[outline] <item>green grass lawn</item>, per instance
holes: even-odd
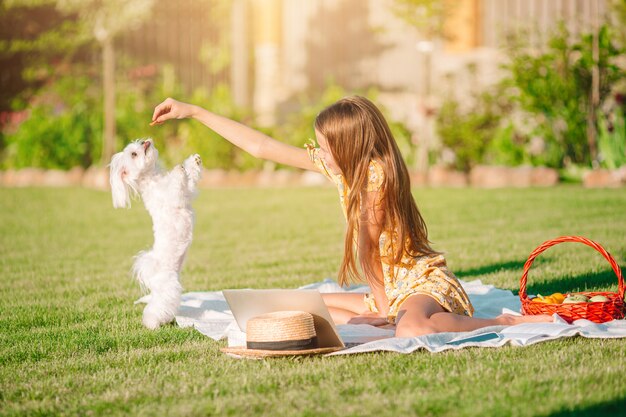
[[[128,275],[134,253],[151,245],[151,222],[140,201],[130,211],[112,209],[109,193],[80,189],[0,189],[0,415],[139,415],[328,416],[482,415],[497,416],[624,415],[626,411],[626,340],[563,339],[522,348],[470,349],[433,354],[421,350],[409,355],[378,353],[332,357],[292,358],[257,361],[232,359],[219,353],[226,341],[216,342],[193,330],[168,326],[153,332],[141,327],[141,306],[132,305],[141,292]],[[186,291],[246,287],[263,288],[291,288],[335,276],[342,252],[344,223],[335,190],[330,188],[202,190],[195,206],[197,217],[195,236],[182,274]],[[565,234],[582,235],[600,242],[625,268],[626,264],[626,190],[587,190],[572,185],[546,189],[488,190],[415,189],[415,194],[436,249],[445,251],[451,269],[463,280],[477,279],[517,292],[523,264],[531,251],[543,241]],[[617,280],[602,256],[584,245],[567,243],[543,252],[533,266],[529,280],[529,293],[593,289],[616,290]]]

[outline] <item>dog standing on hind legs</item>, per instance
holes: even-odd
[[[150,292],[149,301],[143,312],[142,322],[147,328],[154,329],[173,320],[180,304],[182,289],[180,281],[180,273],[185,256],[192,240],[194,217],[191,204],[201,172],[201,160],[198,154],[189,156],[184,162],[168,172],[161,169],[158,163],[158,152],[151,139],[135,141],[127,145],[123,151],[114,155],[110,165],[110,181],[114,208],[130,207],[132,195],[139,194],[152,218],[154,237],[154,245],[150,250],[139,252],[133,265],[133,274],[139,282],[143,290]]]

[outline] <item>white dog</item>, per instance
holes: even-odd
[[[138,252],[133,267],[133,273],[140,283],[143,290],[148,290],[150,294],[148,303],[143,312],[143,323],[147,328],[154,329],[173,320],[180,303],[182,288],[179,276],[187,250],[192,240],[194,217],[191,204],[201,172],[201,160],[198,154],[192,155],[169,172],[163,171],[158,164],[158,153],[151,139],[135,141],[126,146],[124,150],[114,155],[110,165],[110,180],[114,208],[130,207],[132,194],[139,194],[153,220],[154,244],[151,250]]]

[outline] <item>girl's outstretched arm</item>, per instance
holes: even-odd
[[[177,119],[192,118],[199,121],[235,145],[257,158],[264,159],[291,166],[309,170],[318,170],[311,161],[306,150],[280,142],[260,132],[235,121],[211,112],[198,106],[177,101],[171,98],[167,99],[155,107],[151,125],[159,125],[170,119]]]

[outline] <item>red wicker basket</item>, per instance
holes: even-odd
[[[579,319],[586,319],[597,323],[601,323],[616,319],[624,319],[624,282],[620,268],[612,256],[599,244],[583,237],[573,236],[563,236],[543,243],[532,252],[525,264],[520,283],[519,295],[522,306],[522,313],[526,315],[549,314],[557,314],[569,322]],[[585,302],[566,304],[550,304],[534,302],[528,298],[526,289],[529,270],[535,258],[550,247],[563,242],[578,242],[589,246],[601,253],[610,264],[618,279],[618,292],[584,292],[576,293],[591,297],[597,295],[602,295],[608,298],[608,301],[600,302]]]

